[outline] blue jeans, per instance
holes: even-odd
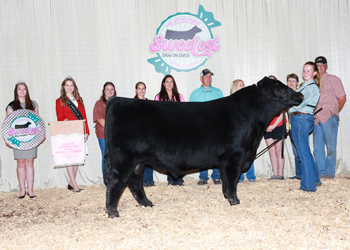
[[[143,175],[143,185],[148,185],[146,186],[154,185],[153,176],[153,170],[152,166],[146,165],[145,164]]]
[[[102,178],[104,174],[104,161],[105,145],[105,139],[98,138],[99,145],[101,150],[102,156]],[[104,180],[104,184],[107,185],[105,181]]]
[[[245,174],[246,174],[246,178],[249,180],[255,180],[256,178],[254,170],[254,162],[253,162],[249,169]],[[244,179],[244,173],[242,173],[240,177],[240,181],[242,181],[243,183]]]
[[[202,179],[207,181],[209,180],[208,173],[208,168],[204,169],[206,170],[200,171],[199,179],[202,180]],[[217,180],[215,179],[221,180],[220,173],[218,168],[213,168],[213,171],[211,177],[213,180]]]
[[[338,121],[338,116],[334,115],[327,120],[325,124],[323,124],[319,120],[319,125],[314,128],[313,136],[314,150],[314,154],[319,175],[321,176],[328,175],[335,176],[336,155],[337,137],[339,121]],[[327,157],[325,154],[325,144],[327,149]]]
[[[291,122],[292,126],[291,129],[293,138],[297,151],[298,157],[297,161],[299,161],[301,168],[301,185],[300,189],[306,191],[317,191],[316,183],[321,183],[318,174],[315,162],[310,150],[308,138],[310,133],[314,130],[314,122],[313,115],[299,114],[291,117]]]

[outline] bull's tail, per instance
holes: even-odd
[[[108,148],[110,147],[105,147],[104,157],[103,170],[103,180],[105,185],[107,186],[108,180],[109,180],[110,172],[110,156]]]

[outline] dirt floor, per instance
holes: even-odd
[[[35,190],[37,198],[31,199],[27,196],[21,200],[17,198],[18,192],[0,194],[0,249],[350,249],[350,176],[341,175],[331,180],[322,179],[323,185],[314,193],[299,191],[300,184],[297,180],[269,181],[265,178],[258,178],[254,184],[246,181],[238,185],[238,196],[242,204],[231,207],[222,194],[221,185],[215,185],[210,181],[208,185],[198,186],[197,181],[185,180],[185,186],[167,186],[167,183],[157,182],[155,187],[149,187],[145,189],[148,197],[155,206],[151,208],[140,207],[127,188],[119,203],[120,218],[109,219],[105,210],[105,188],[101,185],[85,187],[81,193],[74,193],[66,188],[46,189]]]

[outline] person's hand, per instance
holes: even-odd
[[[273,126],[268,126],[266,130],[266,132],[273,132],[271,131],[275,129],[275,127]]]
[[[5,143],[9,148],[13,148],[12,147],[6,140]]]
[[[89,134],[85,134],[84,137],[84,142],[86,142],[89,136]]]

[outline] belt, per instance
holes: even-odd
[[[290,114],[292,115],[290,116],[294,116],[299,114],[308,115],[312,115],[312,114],[300,112],[294,112]]]

